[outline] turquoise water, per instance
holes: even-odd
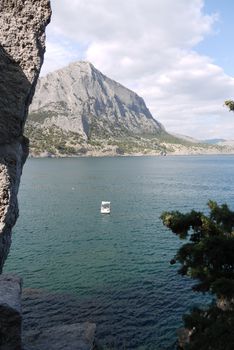
[[[206,210],[206,204],[209,199],[216,200],[220,203],[227,202],[234,210],[234,188],[233,184],[234,156],[185,156],[171,157],[160,157],[86,158],[66,159],[29,159],[24,169],[19,196],[20,217],[14,230],[11,252],[5,267],[5,271],[13,271],[24,277],[24,286],[55,292],[64,293],[64,300],[73,312],[69,319],[69,307],[64,318],[66,323],[88,319],[98,324],[97,334],[102,344],[114,344],[115,349],[172,349],[176,338],[176,330],[181,324],[181,316],[192,304],[205,302],[203,297],[190,291],[192,282],[176,274],[177,267],[168,264],[181,242],[163,226],[159,218],[162,211],[175,209],[186,211],[193,209]],[[100,204],[103,199],[113,202],[111,215],[100,215]]]

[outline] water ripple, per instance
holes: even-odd
[[[181,324],[181,317],[194,303],[199,304],[207,300],[191,291],[191,282],[176,274],[176,266],[170,266],[169,262],[181,244],[162,224],[159,218],[163,210],[207,210],[206,203],[210,198],[220,203],[225,202],[234,207],[234,188],[233,183],[234,157],[164,157],[85,159],[51,159],[29,160],[25,167],[19,199],[21,215],[14,232],[11,252],[4,271],[12,271],[23,276],[25,289],[24,293],[23,308],[26,329],[35,327],[44,328],[60,323],[70,323],[89,320],[97,323],[97,334],[101,343],[116,349],[173,350],[176,338],[176,330]],[[104,199],[112,201],[112,213],[108,216],[102,216],[99,211],[100,203]]]

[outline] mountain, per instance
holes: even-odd
[[[144,100],[132,91],[105,76],[91,64],[87,62],[75,62],[64,68],[49,74],[45,77],[40,79],[36,89],[35,97],[30,109],[31,118],[42,123],[47,126],[55,125],[64,130],[78,133],[85,138],[89,138],[93,133],[97,136],[101,136],[106,133],[109,135],[122,135],[123,132],[134,134],[152,134],[163,129],[162,125],[155,120],[146,106]]]
[[[30,155],[35,156],[44,156],[102,155],[145,154],[188,153],[202,153],[212,146],[195,144],[191,139],[170,135],[158,121],[153,118],[143,99],[134,92],[104,75],[88,62],[81,61],[73,63],[64,68],[51,73],[40,79],[37,85],[33,101],[30,107],[28,120],[25,127],[25,133],[30,140]]]

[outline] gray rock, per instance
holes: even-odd
[[[110,136],[118,134],[121,135],[130,133],[136,135],[147,133],[156,133],[163,129],[162,125],[154,119],[145,104],[144,100],[132,91],[104,75],[88,62],[81,61],[73,63],[66,67],[49,74],[39,80],[36,91],[30,110],[30,115],[29,120],[42,124],[46,129],[54,125],[66,131],[70,131],[78,133],[85,138],[89,137],[90,132],[103,133]]]
[[[79,323],[75,324],[67,325],[56,326],[48,329],[42,330],[37,330],[29,331],[25,334],[24,343],[24,350],[40,350],[44,349],[55,350],[92,350],[94,346],[94,341],[96,326],[95,324],[87,322],[83,323]]]
[[[24,126],[28,112],[29,105],[32,99],[42,63],[45,49],[45,27],[49,23],[51,12],[49,0],[1,0],[0,5],[0,117],[0,273],[9,251],[11,240],[11,230],[18,216],[18,207],[17,196],[22,168],[28,154],[28,143],[27,139],[23,137]]]
[[[16,276],[8,275],[1,275],[0,278],[0,350],[21,350],[21,329],[22,325],[21,302],[21,292],[22,282],[20,278]]]

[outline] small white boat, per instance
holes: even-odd
[[[111,202],[107,201],[102,201],[101,204],[101,210],[100,210],[102,214],[110,214],[111,208]]]

